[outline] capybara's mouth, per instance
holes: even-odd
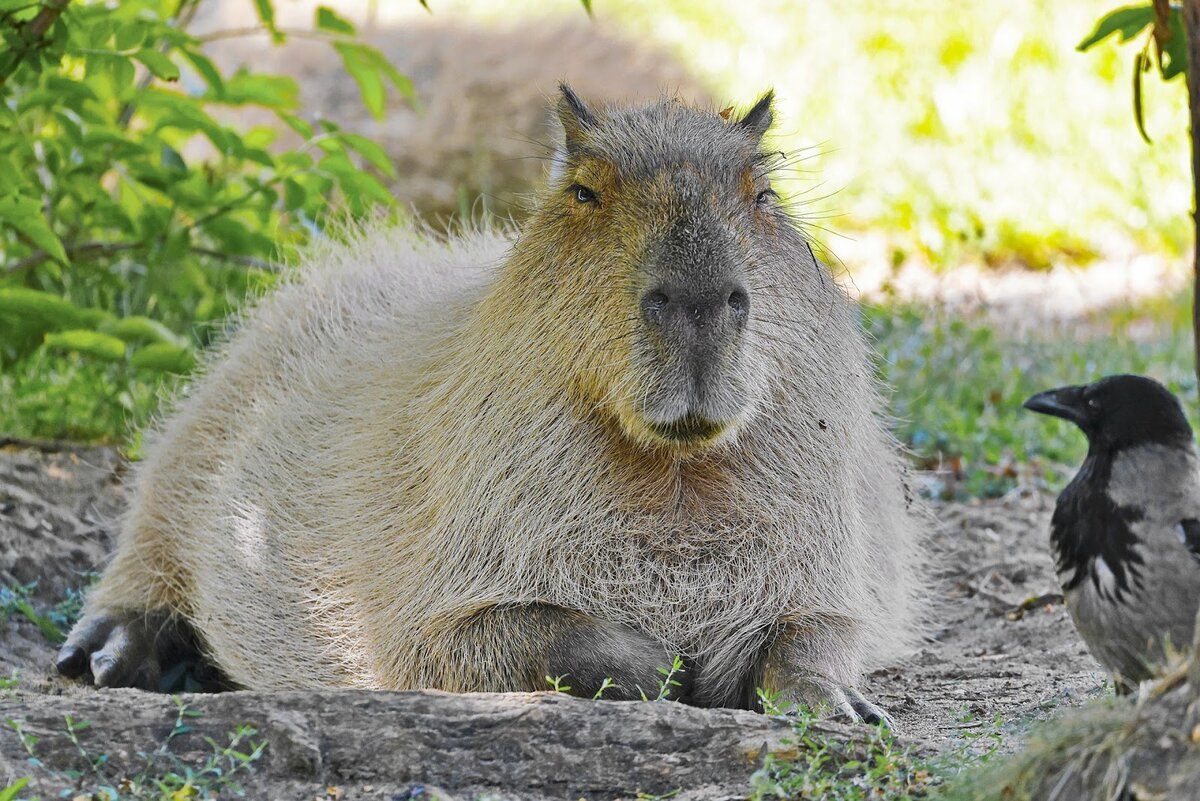
[[[726,423],[714,421],[694,414],[688,414],[669,423],[653,423],[648,426],[657,435],[667,440],[681,444],[692,444],[713,439],[720,435],[727,427]]]

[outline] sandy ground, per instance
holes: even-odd
[[[940,565],[928,643],[906,663],[869,676],[865,690],[894,715],[902,733],[938,748],[987,743],[998,714],[1005,734],[1020,732],[1028,722],[1103,693],[1104,677],[1076,635],[1064,607],[1054,596],[1022,613],[1014,611],[1027,599],[1058,591],[1046,545],[1052,498],[1017,490],[1001,500],[935,506],[937,522],[932,537]],[[54,606],[69,588],[82,586],[113,544],[111,521],[123,505],[122,464],[112,450],[46,451],[11,445],[0,447],[0,587],[38,582],[32,597],[40,610]],[[72,692],[70,684],[54,676],[50,665],[55,650],[34,625],[16,613],[0,629],[0,679],[19,670],[23,689],[49,693]]]

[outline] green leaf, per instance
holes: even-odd
[[[347,70],[359,85],[363,98],[364,104],[371,113],[378,118],[382,117],[386,96],[386,92],[381,79],[386,78],[414,108],[418,108],[419,104],[412,81],[404,75],[381,53],[377,49],[364,44],[339,42],[333,46],[341,54]]]
[[[355,44],[338,43],[333,46],[341,54],[345,68],[358,85],[364,105],[370,114],[377,119],[383,119],[386,101],[386,89],[379,71],[364,54],[362,46]]]
[[[291,109],[299,106],[299,87],[295,79],[286,76],[254,74],[241,70],[225,81],[224,92],[220,98],[222,102],[233,105],[254,104],[277,109]]]
[[[270,30],[274,31],[275,27],[275,22],[274,9],[272,0],[254,0],[258,16],[264,25]]]
[[[1078,51],[1083,52],[1115,33],[1119,34],[1119,42],[1126,42],[1154,21],[1154,12],[1151,4],[1120,8],[1108,14],[1099,21],[1094,31],[1077,46]]]
[[[14,229],[43,251],[62,264],[67,264],[67,257],[61,241],[53,231],[41,212],[40,205],[35,199],[20,195],[13,194],[0,198],[0,223],[8,226]]]
[[[375,168],[392,178],[396,178],[396,171],[394,163],[382,146],[363,136],[350,133],[343,133],[339,136],[345,144],[359,153]]]
[[[180,76],[179,68],[168,56],[156,50],[148,49],[143,49],[135,52],[134,57],[148,68],[155,77],[168,81],[176,81]]]
[[[292,211],[303,207],[307,199],[307,193],[301,185],[291,178],[287,178],[284,182],[284,188],[285,210]]]
[[[589,17],[593,16],[592,0],[581,0],[582,5],[586,13]]]
[[[37,612],[27,600],[19,599],[14,604],[15,608],[31,622],[35,624],[47,640],[56,645],[62,643],[66,639],[65,635],[51,619]]]
[[[210,92],[218,101],[224,96],[224,82],[219,71],[211,60],[206,55],[196,50],[186,49],[182,51],[184,56],[204,79],[210,88]]]
[[[1149,55],[1142,51],[1135,54],[1133,78],[1133,108],[1136,126],[1140,135],[1147,144],[1152,144],[1151,140],[1146,131],[1144,121],[1142,95],[1142,74],[1150,68],[1151,62]]]
[[[29,782],[31,778],[25,777],[17,780],[12,784],[0,791],[0,801],[13,801],[17,795]]]
[[[305,140],[310,139],[313,135],[313,129],[310,124],[298,116],[282,112],[278,116],[291,128]]]
[[[20,327],[42,331],[79,327],[89,324],[90,312],[98,310],[84,310],[55,294],[22,287],[0,287],[0,319],[13,321]]]
[[[64,331],[46,333],[44,340],[46,347],[54,350],[73,351],[107,361],[122,361],[125,357],[125,343],[119,338],[93,330],[74,329]]]
[[[127,343],[159,343],[177,347],[187,347],[187,340],[172,331],[160,322],[151,318],[140,315],[133,315],[109,320],[98,327],[98,332],[115,337]]]
[[[356,32],[355,26],[326,6],[317,6],[315,24],[318,29],[328,31],[333,33],[349,35],[353,36]]]
[[[190,347],[173,345],[166,343],[154,343],[139,349],[132,354],[130,362],[134,368],[181,374],[191,371],[195,366],[196,362],[195,354]]]

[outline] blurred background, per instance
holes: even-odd
[[[777,91],[776,147],[797,159],[778,187],[848,290],[859,299],[878,348],[880,376],[891,386],[895,429],[925,473],[925,491],[937,497],[996,495],[1029,485],[1057,485],[1084,448],[1077,431],[1019,409],[1032,392],[1120,371],[1162,378],[1196,410],[1190,329],[1191,178],[1185,82],[1148,73],[1140,83],[1146,142],[1133,121],[1132,62],[1149,29],[1076,50],[1116,4],[1100,0],[761,2],[580,0],[427,0],[205,0],[185,3],[130,0],[117,8],[74,2],[63,17],[61,64],[21,63],[3,89],[14,126],[0,136],[14,192],[0,249],[0,433],[30,437],[119,441],[137,455],[136,431],[246,296],[267,287],[313,236],[327,236],[339,216],[420,215],[444,230],[462,216],[495,224],[521,219],[551,139],[547,102],[561,78],[593,102],[653,98],[665,91],[717,109],[750,104],[769,87]],[[115,138],[127,144],[100,154],[92,145]],[[73,173],[82,186],[57,186]]]

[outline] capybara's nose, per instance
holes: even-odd
[[[733,330],[740,330],[748,321],[750,306],[750,297],[744,286],[736,282],[728,282],[715,288],[698,289],[667,283],[659,284],[646,291],[641,298],[641,310],[646,323],[652,327],[665,330],[680,325],[699,330],[724,328],[727,323]]]

